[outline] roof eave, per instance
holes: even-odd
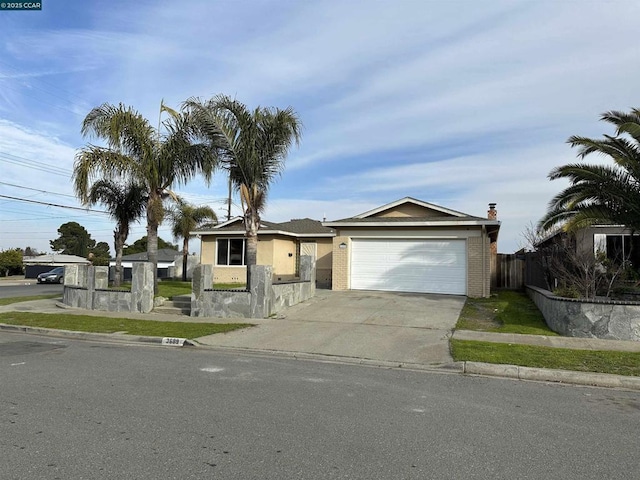
[[[323,226],[332,228],[349,227],[423,227],[454,226],[500,226],[502,222],[494,220],[449,220],[445,221],[418,221],[396,222],[323,222]]]

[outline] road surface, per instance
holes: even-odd
[[[640,393],[632,392],[347,365],[189,348],[111,345],[0,332],[0,479],[201,479],[419,479],[438,478],[467,479],[636,479],[640,470]]]

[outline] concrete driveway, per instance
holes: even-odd
[[[204,344],[217,346],[275,351],[306,353],[365,359],[384,362],[426,364],[443,364],[452,362],[448,342],[466,298],[462,296],[398,293],[371,291],[341,291],[317,290],[316,296],[308,301],[289,308],[275,318],[253,321],[258,326],[248,329],[203,337],[197,340]]]

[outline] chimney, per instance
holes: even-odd
[[[496,207],[496,203],[489,203],[489,209],[487,213],[487,218],[491,220],[497,220],[497,210],[494,208]]]

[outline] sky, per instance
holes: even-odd
[[[85,210],[74,196],[71,179],[76,152],[90,141],[80,134],[81,122],[91,109],[105,102],[132,106],[156,125],[161,101],[177,109],[189,97],[210,98],[218,94],[230,95],[248,106],[293,107],[304,125],[301,145],[290,152],[283,175],[271,187],[263,219],[276,222],[305,217],[333,220],[352,216],[408,196],[475,216],[486,217],[488,202],[496,202],[501,228],[497,250],[509,254],[527,244],[523,233],[544,215],[550,198],[566,186],[561,180],[549,181],[547,175],[554,167],[576,161],[575,153],[565,141],[572,135],[596,137],[615,133],[598,118],[607,110],[627,110],[639,106],[640,50],[637,34],[640,3],[632,0],[441,1],[429,0],[238,0],[140,1],[42,0],[41,11],[0,11],[0,250],[28,246],[47,253],[60,225],[73,220],[84,226],[96,241],[113,242],[113,222],[102,212]],[[210,206],[225,219],[226,178],[220,172],[208,186],[200,179],[172,188],[191,203]],[[132,226],[129,244],[146,234],[144,221]],[[161,238],[172,241],[168,224],[159,231]],[[241,214],[236,195],[232,215]],[[198,241],[191,241],[191,251],[198,251]],[[591,163],[607,161],[593,157]]]

